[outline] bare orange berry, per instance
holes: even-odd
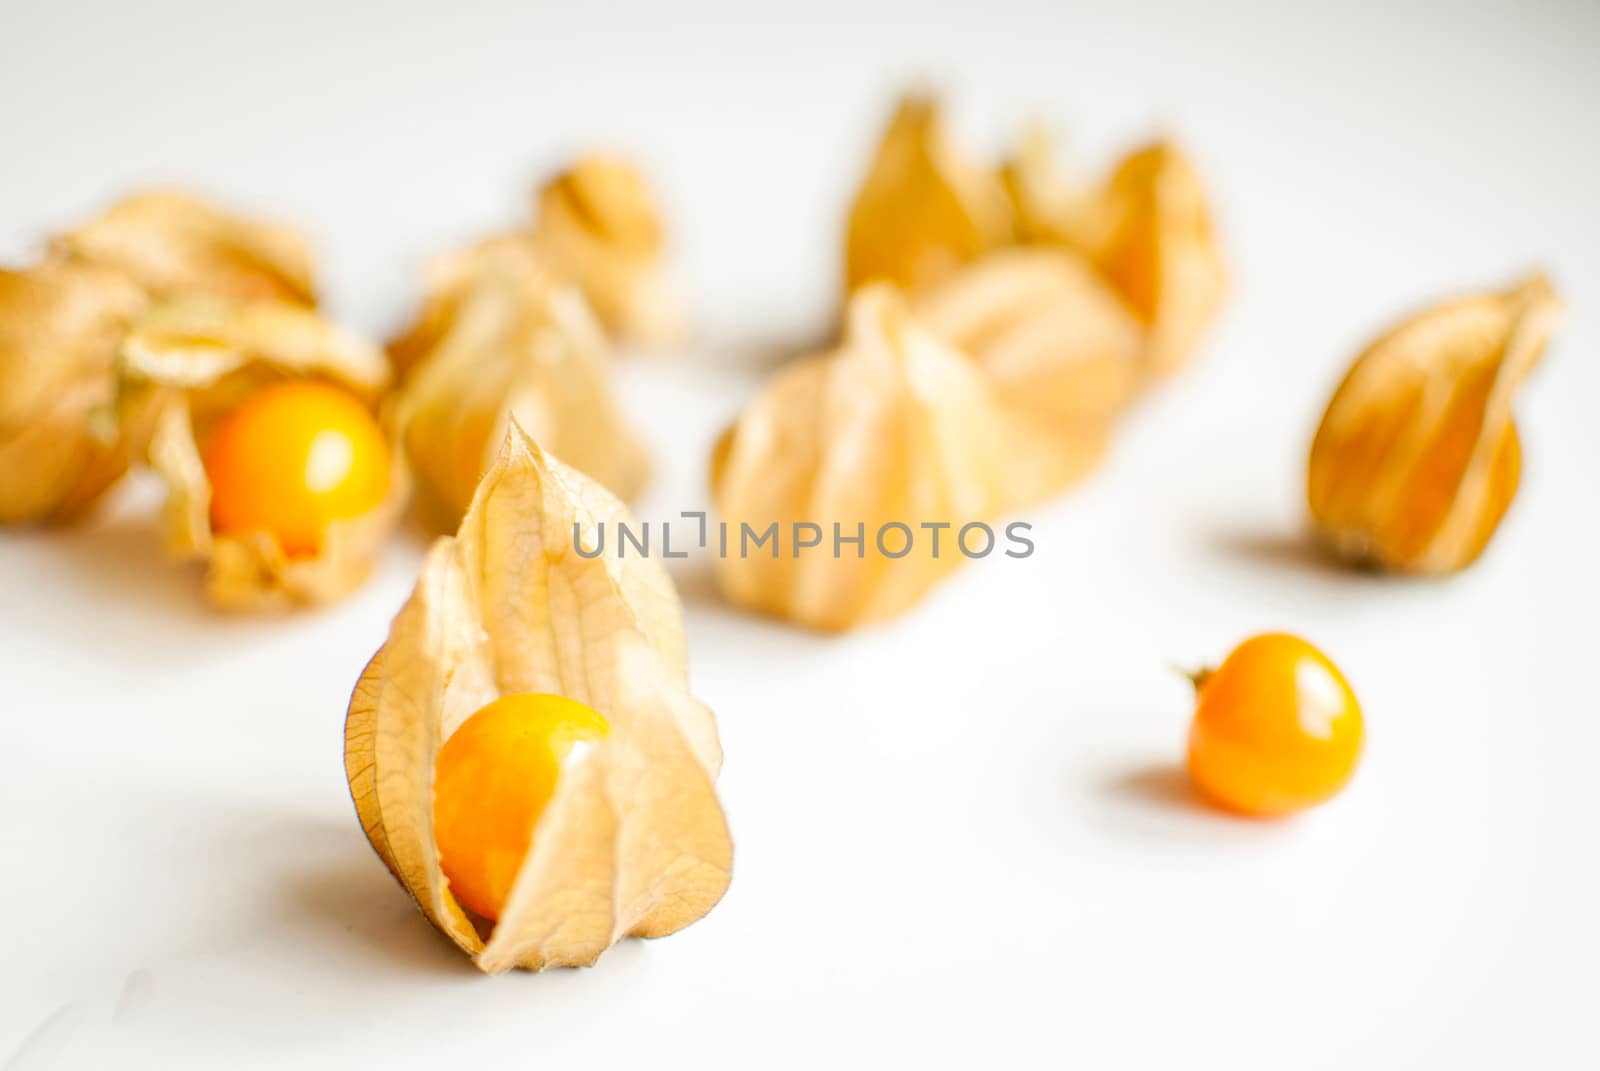
[[[217,534],[240,536],[255,532],[271,533],[291,558],[317,555],[330,522],[360,516],[376,508],[389,492],[389,448],[375,419],[356,397],[337,387],[320,381],[292,380],[269,386],[251,395],[223,418],[206,440],[202,458],[212,490],[211,524]]]
[[[488,920],[497,920],[532,841],[538,821],[554,794],[564,766],[580,750],[608,736],[609,724],[603,716],[581,703],[561,696],[523,693],[505,696],[476,711],[444,742],[437,759],[434,784],[434,834],[442,868],[458,902]]]
[[[1188,768],[1197,787],[1213,803],[1242,814],[1267,817],[1287,815],[1318,804],[1336,795],[1352,777],[1362,750],[1364,731],[1361,709],[1347,681],[1335,665],[1307,641],[1288,634],[1262,634],[1244,641],[1215,670],[1196,675],[1197,703],[1189,737]]]

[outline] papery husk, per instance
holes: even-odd
[[[1116,419],[1134,397],[1140,384],[1145,338],[1139,324],[1083,258],[1064,248],[1017,248],[990,253],[914,299],[911,308],[918,320],[951,346],[977,362],[1020,431],[1034,440],[1030,450],[1036,455],[1051,451],[1061,462],[1042,469],[1052,478],[1014,506],[1055,494],[1089,471],[1108,443]]]
[[[614,404],[609,381],[609,344],[579,291],[558,281],[526,244],[510,236],[489,239],[436,264],[430,292],[416,323],[397,343],[408,372],[390,413],[417,480],[420,504],[428,522],[441,531],[455,529],[513,417],[554,454],[627,500],[642,488],[650,473],[647,455]]]
[[[513,423],[456,536],[436,541],[412,595],[356,686],[347,715],[345,763],[357,815],[376,852],[430,920],[487,972],[590,964],[622,937],[663,937],[701,918],[722,897],[731,875],[732,845],[713,784],[722,760],[712,713],[687,692],[682,611],[670,580],[658,560],[581,555],[575,549],[601,546],[601,526],[634,525],[625,507],[596,482],[554,459]],[[578,764],[567,768],[541,817],[506,904],[486,939],[449,891],[432,830],[434,769],[440,745],[473,713],[504,694],[563,694],[605,715],[612,731]]]
[[[937,283],[974,258],[1012,240],[1012,218],[1005,189],[996,172],[965,159],[949,141],[937,102],[927,96],[913,95],[903,99],[885,131],[868,174],[855,197],[848,219],[845,256],[846,288],[851,291],[874,280],[894,282],[908,291]]]
[[[148,302],[202,294],[238,299],[267,298],[311,304],[315,299],[306,246],[296,232],[234,216],[181,192],[155,191],[129,196],[96,220],[52,242],[48,259],[29,270],[0,272],[0,523],[68,520],[82,512],[126,471],[130,459],[143,451],[151,431],[149,421],[127,422],[128,412],[113,404],[117,393],[116,352],[124,333]]]
[[[965,561],[954,540],[963,524],[986,520],[1058,481],[1058,459],[1019,428],[975,362],[942,343],[911,318],[900,295],[885,284],[858,291],[848,309],[846,337],[838,350],[798,361],[781,371],[724,436],[713,459],[712,485],[716,508],[728,531],[728,551],[717,561],[720,583],[732,602],[822,630],[841,630],[894,617],[919,601],[934,584]],[[911,552],[897,560],[881,552],[875,538],[881,524],[907,524],[915,537]],[[775,522],[779,530],[776,556],[764,547],[741,555],[743,524],[759,535]],[[808,550],[792,549],[794,523],[819,524],[824,543]],[[860,558],[849,546],[836,558],[832,541],[835,523],[847,538],[862,524],[866,543]],[[948,523],[937,557],[924,524]],[[892,530],[885,543],[897,551],[904,535]]]
[[[649,346],[667,344],[682,336],[684,325],[682,303],[667,274],[665,227],[653,193],[641,172],[628,161],[612,156],[598,155],[580,159],[539,189],[531,239],[534,247],[555,272],[577,285],[612,336],[627,343]]]
[[[316,294],[308,246],[302,236],[293,229],[236,215],[189,194],[170,190],[154,190],[131,195],[91,222],[55,240],[51,249],[56,257],[95,264],[120,272],[159,301],[202,294],[245,300],[275,300],[315,306]]]
[[[1511,409],[1513,395],[1540,358],[1563,308],[1545,275],[1538,272],[1503,292],[1480,294],[1450,301],[1409,317],[1369,346],[1358,358],[1331,401],[1314,440],[1309,461],[1308,500],[1319,533],[1338,554],[1352,561],[1399,573],[1440,575],[1458,571],[1476,560],[1488,544],[1515,495],[1520,477],[1521,449]]]
[[[128,468],[128,451],[118,429],[114,410],[116,350],[123,335],[147,302],[143,293],[120,274],[85,264],[48,262],[24,271],[0,270],[0,524],[70,520],[91,504]]]
[[[1084,209],[1067,214],[1059,224],[1096,266],[1147,330],[1146,376],[1159,379],[1180,369],[1193,355],[1226,296],[1226,278],[1206,196],[1197,173],[1176,145],[1159,141],[1126,156]]]
[[[193,299],[154,307],[136,323],[121,347],[123,426],[150,428],[146,457],[168,486],[163,521],[168,549],[176,556],[206,562],[206,595],[217,605],[233,609],[263,610],[332,602],[350,593],[365,580],[406,499],[408,481],[398,450],[391,448],[390,487],[385,501],[367,514],[330,524],[316,556],[289,557],[272,534],[224,535],[213,532],[210,518],[211,486],[201,459],[201,447],[215,423],[261,387],[288,378],[313,378],[335,382],[373,406],[388,379],[388,364],[381,351],[301,306],[282,302],[232,302],[215,299]]]
[[[1029,244],[1062,245],[1082,252],[1109,282],[1148,333],[1146,378],[1160,378],[1177,370],[1191,358],[1225,297],[1226,279],[1204,189],[1187,157],[1171,142],[1157,142],[1126,155],[1100,187],[1083,187],[1058,172],[1053,142],[1046,128],[1033,126],[1001,172],[1016,215],[1019,239]]]
[[[1059,168],[1054,137],[1048,127],[1036,122],[1026,129],[1014,153],[1002,166],[1000,176],[1011,206],[1017,241],[1027,244],[1053,244],[1079,247],[1084,244],[1093,225],[1094,192],[1072,182]]]

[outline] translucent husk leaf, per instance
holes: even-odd
[[[1022,501],[1052,495],[1089,471],[1110,437],[1114,422],[1138,390],[1144,346],[1143,330],[1082,257],[1063,248],[1019,248],[990,253],[914,299],[912,309],[917,318],[945,342],[975,360],[1022,432],[1032,438],[1031,456],[1056,458],[1055,464],[1038,466],[1045,481]]]
[[[1147,376],[1169,375],[1189,359],[1224,298],[1226,281],[1203,186],[1185,156],[1170,142],[1158,142],[1127,155],[1099,188],[1086,188],[1074,184],[1058,172],[1052,140],[1046,128],[1034,125],[1002,172],[1017,220],[1018,238],[1030,244],[1062,245],[1081,251],[1099,270],[1148,332]]]
[[[122,273],[158,300],[201,294],[248,300],[277,300],[309,305],[317,303],[309,250],[302,236],[295,230],[238,216],[191,195],[175,191],[161,190],[138,193],[122,200],[97,219],[54,241],[56,256],[97,264]]]
[[[1535,274],[1508,290],[1456,299],[1411,316],[1373,343],[1357,359],[1329,405],[1311,449],[1308,479],[1308,503],[1320,533],[1339,554],[1352,560],[1401,573],[1446,574],[1469,566],[1484,550],[1515,495],[1520,476],[1521,451],[1511,409],[1513,394],[1539,359],[1561,313],[1561,303],[1544,274]]]
[[[883,136],[869,172],[850,209],[845,250],[846,287],[851,291],[873,280],[886,280],[911,290],[941,281],[964,263],[1011,240],[1012,222],[1006,191],[997,174],[962,157],[949,142],[936,101],[919,95],[903,99]]]
[[[0,523],[66,520],[85,509],[125,472],[130,457],[140,453],[151,430],[147,421],[126,426],[113,404],[117,388],[115,352],[132,319],[148,301],[204,294],[232,298],[272,298],[314,304],[307,249],[296,232],[233,216],[185,194],[158,191],[133,195],[78,230],[53,240],[48,260],[25,271],[0,273]]]
[[[1028,127],[1015,152],[1001,169],[1001,179],[1011,204],[1018,242],[1032,244],[1061,244],[1078,247],[1084,244],[1094,206],[1093,192],[1071,183],[1060,171],[1054,138],[1046,126],[1036,123]]]
[[[431,922],[488,971],[588,965],[624,936],[665,936],[701,918],[721,898],[731,875],[732,844],[713,784],[722,759],[712,713],[687,692],[682,610],[661,563],[645,557],[581,556],[574,545],[600,546],[600,527],[634,523],[623,505],[594,481],[549,456],[514,423],[455,537],[436,541],[414,590],[355,689],[347,715],[345,763],[357,815],[376,851]],[[529,692],[565,695],[593,707],[609,720],[612,732],[564,775],[543,814],[499,920],[486,938],[449,892],[432,831],[434,766],[439,747],[473,712],[503,695]]]
[[[127,469],[128,453],[117,427],[114,410],[116,352],[120,340],[147,300],[139,289],[118,274],[89,265],[51,261],[24,271],[0,270],[0,523],[68,520],[93,502]]]
[[[439,530],[455,529],[513,416],[555,455],[627,499],[640,491],[648,476],[648,459],[614,403],[609,382],[609,345],[578,290],[556,280],[526,244],[511,236],[490,239],[441,261],[435,268],[432,288],[416,324],[397,342],[409,370],[390,411],[417,481],[419,501],[428,520]]]
[[[683,331],[683,307],[666,271],[664,225],[654,195],[641,172],[627,161],[612,156],[590,156],[579,160],[539,189],[532,239],[535,249],[559,275],[577,284],[609,332],[618,339],[642,345],[658,345],[674,341]]]
[[[1148,331],[1147,375],[1160,378],[1179,369],[1192,355],[1225,297],[1226,279],[1204,189],[1186,157],[1171,143],[1159,142],[1126,156],[1080,218],[1065,218],[1062,224]]]
[[[719,442],[711,470],[716,507],[729,532],[728,552],[718,560],[720,582],[730,598],[739,604],[819,629],[839,630],[892,617],[913,605],[937,582],[965,560],[954,544],[958,530],[1031,496],[1054,477],[1038,470],[1053,463],[1022,434],[975,362],[943,344],[911,319],[899,294],[885,285],[864,288],[850,302],[845,340],[837,351],[796,362],[780,372]],[[907,524],[915,538],[910,553],[895,559],[876,544],[880,525]],[[820,526],[822,546],[797,551],[791,546],[796,522]],[[777,541],[741,554],[743,525],[757,536],[776,524]],[[846,537],[865,532],[861,555],[850,545],[834,556],[834,525]],[[937,557],[924,524],[948,523]],[[884,544],[889,552],[899,551],[905,536],[891,529]]]
[[[385,502],[367,514],[330,524],[315,557],[289,557],[270,533],[241,537],[213,533],[210,518],[211,486],[201,459],[201,445],[218,419],[265,385],[287,378],[318,378],[338,383],[372,404],[388,379],[388,364],[380,351],[301,306],[280,302],[237,303],[215,299],[194,299],[157,306],[136,322],[121,348],[123,426],[150,429],[146,451],[150,464],[166,481],[168,492],[163,518],[168,547],[175,556],[205,561],[207,596],[220,607],[262,609],[335,601],[362,584],[405,501],[408,481],[397,451],[391,451],[390,490]]]

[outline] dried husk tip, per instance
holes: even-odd
[[[425,520],[437,531],[451,531],[459,524],[513,417],[552,453],[626,499],[633,497],[649,478],[648,457],[614,402],[610,388],[610,345],[578,290],[556,278],[528,244],[511,235],[491,238],[437,261],[431,270],[429,292],[413,326],[390,346],[406,375],[389,409],[390,422],[409,459]]]
[[[631,344],[656,347],[676,341],[684,332],[682,301],[667,271],[665,225],[655,196],[641,171],[627,160],[611,155],[592,155],[580,159],[539,188],[532,237],[534,248],[558,274],[579,287],[612,337]]]
[[[1120,163],[1096,199],[1085,241],[1085,251],[1149,332],[1146,371],[1155,378],[1170,375],[1189,361],[1226,297],[1227,282],[1204,189],[1188,158],[1174,145],[1163,140],[1131,154]]]
[[[1319,534],[1342,558],[1396,573],[1439,575],[1458,571],[1475,561],[1487,546],[1514,497],[1520,480],[1521,448],[1511,406],[1515,392],[1541,356],[1563,309],[1546,275],[1535,273],[1503,292],[1477,294],[1443,303],[1409,317],[1374,342],[1358,357],[1330,403],[1311,447],[1308,476],[1308,503]]]
[[[237,302],[214,299],[193,299],[156,306],[136,322],[121,348],[123,426],[150,428],[147,460],[168,486],[163,521],[169,551],[176,557],[202,561],[206,566],[206,595],[220,607],[255,610],[324,603],[341,598],[362,584],[405,503],[408,480],[397,449],[391,448],[389,489],[385,501],[367,514],[329,524],[313,556],[290,556],[267,531],[240,536],[215,533],[210,520],[211,485],[201,458],[201,445],[218,421],[262,387],[291,377],[332,381],[373,406],[387,381],[389,367],[381,351],[301,306],[282,302]]]
[[[905,97],[881,140],[875,158],[853,202],[847,225],[845,271],[848,290],[875,279],[891,281],[914,294],[949,279],[965,266],[1021,244],[1073,250],[1093,266],[1145,331],[1142,378],[1155,380],[1176,370],[1189,360],[1223,301],[1226,279],[1204,188],[1186,156],[1170,141],[1158,141],[1129,153],[1099,185],[1076,185],[1058,171],[1050,134],[1038,123],[1029,128],[1011,157],[997,168],[965,157],[949,140],[937,103],[925,95]]]
[[[880,140],[874,159],[849,211],[845,248],[845,282],[848,292],[874,281],[889,281],[909,290],[936,283],[979,256],[1012,240],[1012,217],[1007,195],[998,173],[964,157],[949,139],[938,102],[926,94],[911,94],[902,100]]]
[[[596,482],[549,456],[514,422],[456,535],[435,542],[414,590],[354,691],[346,720],[345,766],[357,814],[374,849],[431,922],[487,972],[589,965],[622,937],[667,935],[701,918],[722,897],[731,876],[732,843],[713,784],[722,762],[713,715],[687,692],[682,610],[667,573],[654,558],[582,557],[575,545],[599,546],[598,526],[632,522],[624,506]],[[440,745],[474,712],[503,695],[528,692],[564,695],[605,715],[612,732],[563,774],[540,819],[499,919],[486,934],[458,904],[441,869],[432,826],[434,768]]]
[[[1077,250],[1092,263],[1147,332],[1144,377],[1154,380],[1174,373],[1191,359],[1226,297],[1227,282],[1207,195],[1196,170],[1175,143],[1161,139],[1125,155],[1105,180],[1096,186],[1079,189],[1057,172],[1051,138],[1044,128],[1035,126],[1003,170],[1023,241],[1031,244],[1060,245]]]

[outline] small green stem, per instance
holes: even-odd
[[[1169,666],[1177,673],[1189,681],[1197,693],[1201,691],[1214,673],[1214,667],[1204,666],[1197,669],[1189,669],[1175,662],[1169,662]]]

